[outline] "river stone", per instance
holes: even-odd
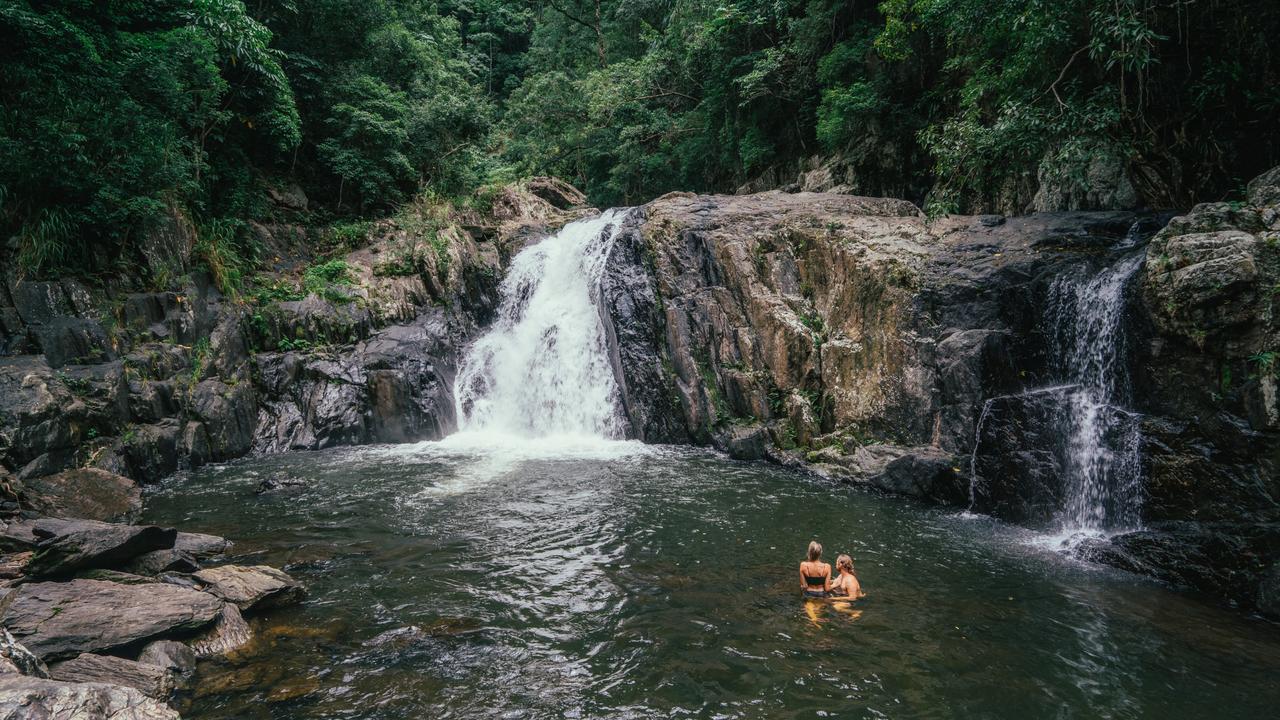
[[[60,583],[32,583],[24,585],[5,618],[5,623],[16,638],[42,659],[53,660],[70,657],[83,652],[111,651],[165,636],[194,632],[211,625],[219,616],[224,603],[210,594],[161,583],[126,585],[96,580],[79,579]]]
[[[936,448],[916,448],[889,462],[883,471],[870,479],[871,484],[885,491],[950,504],[959,504],[967,497],[968,479],[959,477],[956,471],[957,459],[949,453]]]
[[[154,576],[167,572],[191,573],[199,570],[199,563],[191,553],[174,548],[148,552],[133,559],[123,567],[128,572],[146,576]]]
[[[27,508],[48,516],[78,518],[109,522],[126,521],[138,514],[142,507],[141,489],[129,478],[99,469],[83,468],[43,477],[28,479],[25,483],[24,501]]]
[[[194,572],[194,578],[204,585],[203,589],[245,611],[261,610],[300,602],[305,594],[304,587],[283,571],[267,566],[244,566],[228,565]]]
[[[232,545],[231,541],[218,536],[200,533],[178,532],[174,544],[173,549],[189,553],[198,560],[204,560],[223,555],[229,550]]]
[[[190,642],[190,646],[197,658],[205,659],[228,654],[248,644],[252,638],[252,631],[244,620],[237,606],[231,603],[225,603],[220,612],[217,623],[211,630]]]
[[[176,685],[174,674],[166,668],[117,657],[84,653],[74,658],[51,665],[49,669],[50,676],[55,680],[78,683],[105,683],[133,688],[156,700],[167,701],[172,695]]]
[[[169,640],[159,640],[151,643],[144,647],[138,658],[138,662],[168,669],[180,678],[189,678],[194,675],[197,664],[197,658],[195,652],[188,646],[180,642]]]
[[[151,551],[172,548],[177,534],[175,529],[155,526],[136,526],[105,523],[88,520],[51,519],[34,520],[32,532],[40,541],[28,569],[32,574],[47,576],[69,575],[80,569],[114,566]]]
[[[48,669],[43,662],[11,635],[8,630],[0,627],[0,674],[18,674],[43,678],[49,678]]]
[[[177,712],[133,688],[101,683],[73,683],[16,675],[2,675],[0,679],[0,720],[181,720]]]
[[[255,491],[256,494],[279,493],[305,490],[309,484],[306,479],[284,475],[278,475],[262,480],[259,484]]]

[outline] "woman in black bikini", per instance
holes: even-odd
[[[818,542],[812,540],[808,547],[807,555],[808,559],[800,563],[800,579],[802,592],[806,598],[823,598],[827,596],[831,588],[831,565],[821,561],[822,547]]]

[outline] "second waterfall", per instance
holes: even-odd
[[[460,430],[491,432],[530,437],[571,435],[618,440],[626,435],[626,417],[620,410],[619,388],[610,363],[606,334],[598,308],[601,275],[614,237],[627,211],[613,209],[598,216],[571,223],[553,236],[516,254],[500,287],[501,299],[496,322],[467,352],[461,364],[454,388]]]

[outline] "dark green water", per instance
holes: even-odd
[[[1037,546],[1028,532],[849,488],[828,486],[774,467],[733,462],[702,451],[604,443],[572,450],[540,442],[513,448],[492,440],[453,439],[450,443],[355,449],[254,459],[176,479],[150,497],[146,520],[238,539],[238,561],[283,565],[311,588],[308,603],[254,621],[258,639],[246,654],[203,667],[202,693],[184,713],[187,718],[908,718],[1275,718],[1280,704],[1280,627],[1246,618],[1142,579],[1069,561]],[[869,596],[852,615],[798,598],[796,567],[806,543],[816,535],[833,554],[850,551]],[[310,479],[309,489],[285,497],[254,497],[260,478],[278,471]]]

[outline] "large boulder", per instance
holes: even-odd
[[[101,683],[73,683],[16,675],[1,675],[0,680],[0,720],[180,720],[177,712],[133,688]]]
[[[138,514],[142,507],[141,489],[129,478],[102,470],[83,468],[26,480],[23,501],[26,507],[44,515],[111,522],[128,521]]]
[[[248,452],[252,445],[256,425],[257,399],[251,384],[242,381],[231,386],[218,379],[207,379],[198,384],[191,390],[191,409],[193,414],[202,424],[207,437],[209,461],[221,461],[238,457]]]
[[[177,531],[171,528],[105,523],[89,520],[49,519],[32,521],[32,534],[38,539],[35,555],[27,569],[34,575],[55,576],[68,575],[85,568],[108,568],[149,552],[173,547]]]
[[[48,668],[52,679],[65,682],[80,683],[102,683],[133,688],[156,700],[168,701],[176,688],[176,679],[174,673],[167,669],[156,665],[133,661],[118,657],[86,653],[64,661],[55,663]]]
[[[4,621],[14,636],[38,656],[47,661],[72,657],[82,652],[108,652],[125,648],[163,637],[193,633],[211,625],[220,617],[224,602],[208,593],[162,583],[127,585],[104,581],[79,579],[60,583],[31,583],[23,585]]]
[[[282,571],[268,566],[246,566],[227,565],[198,571],[192,576],[201,584],[202,589],[235,605],[241,610],[247,612],[297,603],[304,597],[305,591],[301,584]]]

